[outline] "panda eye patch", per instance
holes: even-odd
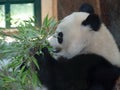
[[[63,37],[63,33],[61,32],[60,32],[57,34],[59,35],[57,36],[62,38]]]
[[[58,36],[57,38],[59,43],[62,44],[63,40],[63,34],[64,33],[60,32],[59,31]]]

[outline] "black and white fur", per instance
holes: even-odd
[[[48,39],[50,44],[54,49],[54,52],[52,56],[47,49],[48,48],[44,48],[43,51],[44,55],[35,55],[36,60],[37,59],[40,66],[40,70],[38,70],[39,77],[43,86],[45,87],[44,90],[113,90],[113,89],[118,78],[120,74],[120,56],[118,48],[111,34],[104,24],[101,21],[98,15],[97,15],[92,12],[93,13],[88,13],[89,10],[91,10],[91,9],[87,10],[88,6],[85,10],[84,7],[83,5],[80,12],[75,12],[68,16],[64,18],[58,26],[56,30],[55,34]]]

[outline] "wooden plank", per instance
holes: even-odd
[[[53,13],[53,18],[54,16],[57,21],[58,12],[57,1],[57,0],[53,0],[52,6],[54,7],[52,7]]]
[[[57,18],[57,0],[41,0],[42,4],[41,7],[42,5],[42,22],[43,20],[47,14],[48,15],[50,16],[48,17],[53,17]]]
[[[99,14],[100,17],[101,15],[101,11],[100,0],[96,0],[96,2],[97,14]]]

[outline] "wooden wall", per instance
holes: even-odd
[[[100,15],[101,15],[100,8],[99,0],[58,0],[58,19],[61,19],[66,16],[72,13],[73,12],[78,11],[80,6],[81,6],[82,3],[89,3],[95,8],[95,12],[99,14]]]
[[[119,7],[120,3],[120,0],[113,0],[115,1],[111,0],[100,0],[100,5],[101,13],[101,17],[103,21],[113,35],[120,49],[120,5]]]
[[[49,17],[55,17],[57,20],[57,13],[58,15],[57,10],[57,0],[41,0],[41,4],[42,2],[41,7],[41,12],[42,10],[41,14],[42,13],[41,17],[42,15],[42,22],[46,15],[49,15]]]

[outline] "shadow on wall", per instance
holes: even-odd
[[[106,4],[108,9],[108,12],[105,13],[108,15],[110,22],[109,26],[108,27],[115,38],[116,41],[119,47],[120,50],[120,5],[119,7],[120,3],[120,0],[115,0],[114,2],[111,0],[106,0]]]

